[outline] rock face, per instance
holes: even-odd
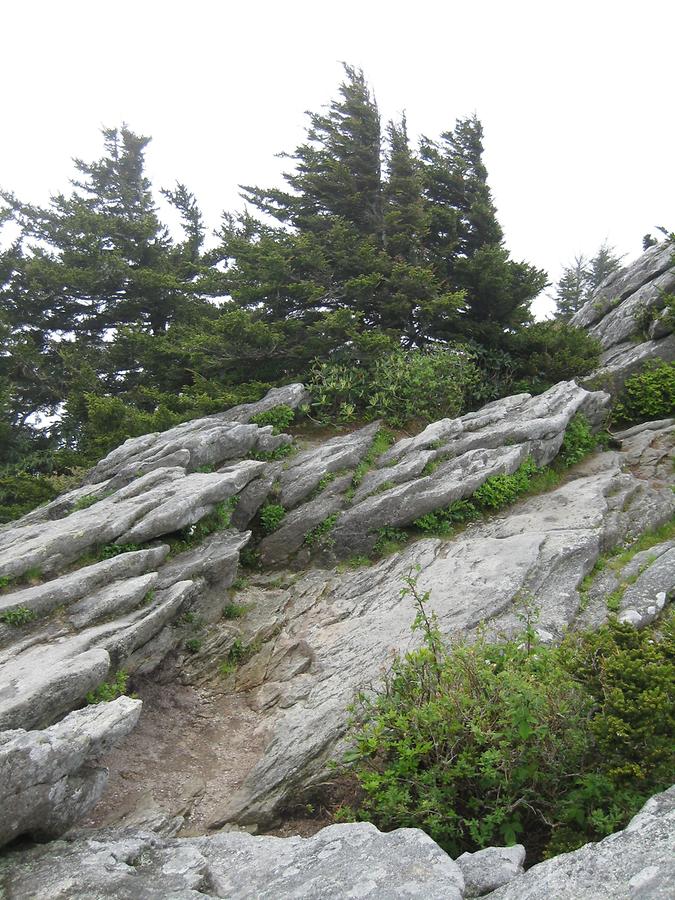
[[[254,837],[244,833],[227,833],[204,838],[182,839],[163,839],[152,833],[129,829],[118,834],[102,833],[70,843],[61,842],[5,857],[0,863],[0,892],[10,900],[21,897],[78,898],[109,897],[118,900],[163,900],[167,898],[236,898],[240,900],[276,900],[293,897],[322,898],[418,898],[426,900],[462,900],[464,883],[460,868],[422,831],[404,828],[385,835],[366,823],[330,826],[310,838]]]
[[[309,838],[256,837],[234,831],[196,838],[165,838],[151,832],[130,828],[118,832],[106,830],[21,851],[8,852],[0,861],[0,894],[8,900],[30,897],[46,897],[56,900],[89,900],[94,897],[109,897],[121,900],[180,898],[235,898],[243,900],[276,900],[283,897],[332,898],[416,898],[450,900],[482,896],[495,900],[609,900],[613,898],[670,898],[675,877],[675,787],[651,799],[625,829],[604,840],[539,864],[522,875],[523,847],[491,848],[452,861],[423,831],[402,828],[384,835],[370,824],[332,825]]]
[[[672,898],[675,879],[675,786],[650,800],[624,830],[611,835],[598,843],[586,845],[575,852],[564,854],[532,867],[526,874],[488,895],[491,900],[607,900],[611,898],[643,898],[649,900]]]
[[[0,803],[3,813],[0,822],[0,845],[20,835],[27,835],[42,840],[57,836],[88,812],[102,795],[107,779],[107,771],[92,764],[92,760],[107,752],[127,736],[137,723],[142,703],[126,696],[113,701],[89,707],[66,716],[61,722],[43,731],[5,731],[0,734]]]
[[[620,593],[618,614],[639,626],[652,620],[673,595],[673,542],[664,542],[620,569],[587,580],[601,554],[669,520],[675,510],[672,462],[675,422],[651,422],[620,435],[621,449],[591,456],[554,490],[476,524],[451,539],[414,539],[397,555],[371,565],[364,557],[385,534],[475,492],[492,475],[515,472],[528,458],[543,467],[559,453],[568,426],[579,413],[597,428],[606,416],[609,396],[565,381],[538,397],[515,395],[455,420],[444,419],[383,449],[378,422],[323,442],[295,439],[251,420],[280,404],[297,407],[307,396],[301,384],[274,391],[260,402],[126,442],[97,465],[83,485],[0,531],[0,749],[22,762],[0,771],[0,789],[13,811],[0,841],[23,835],[53,836],[81,817],[103,789],[104,773],[95,760],[134,725],[139,704],[127,699],[82,710],[86,695],[123,669],[133,677],[210,683],[244,701],[254,723],[255,747],[232,791],[228,791],[210,824],[265,825],[326,776],[328,762],[342,753],[347,709],[357,690],[377,683],[393,654],[410,648],[413,609],[400,592],[404,577],[414,569],[445,634],[469,633],[484,621],[495,632],[516,629],[523,596],[531,595],[541,609],[541,635],[552,640],[570,626],[604,621],[608,596]],[[96,896],[275,896],[316,887],[309,866],[338,887],[350,883],[356,896],[437,896],[424,871],[435,871],[444,896],[462,896],[460,869],[415,832],[384,836],[365,826],[352,826],[305,841],[260,843],[236,833],[173,843],[152,833],[130,832],[60,846],[64,867],[50,865],[49,851],[32,851],[35,868],[10,872],[11,896],[21,896],[41,871],[34,890],[47,896]],[[521,863],[492,860],[485,875],[482,856],[463,862],[472,891],[491,890]],[[269,570],[240,577],[239,558],[244,547]],[[76,887],[72,870],[89,873]],[[51,774],[37,772],[42,757]],[[162,809],[150,795],[147,808]]]
[[[628,377],[636,372],[644,362],[652,359],[675,360],[675,336],[672,324],[666,313],[664,296],[675,293],[675,244],[665,241],[650,248],[633,263],[610,276],[600,287],[596,293],[571,319],[571,325],[585,328],[599,340],[602,348],[601,367],[587,382],[600,385],[614,393],[618,393]]]
[[[532,596],[540,610],[541,633],[552,638],[593,613],[597,622],[607,620],[607,591],[599,591],[591,605],[580,587],[602,553],[670,520],[675,510],[675,496],[667,485],[673,479],[672,462],[675,429],[647,430],[652,440],[643,445],[641,431],[625,441],[623,452],[607,452],[590,458],[577,468],[572,479],[551,492],[528,499],[507,513],[469,528],[452,540],[421,539],[381,563],[347,571],[313,569],[281,589],[263,577],[239,594],[237,599],[251,608],[240,624],[244,644],[262,644],[261,651],[236,671],[236,688],[250,692],[250,702],[264,713],[269,738],[265,752],[217,820],[261,824],[273,819],[288,797],[327,775],[326,762],[340,753],[346,710],[357,690],[378,681],[394,653],[409,649],[413,607],[400,596],[404,576],[417,569],[419,589],[431,592],[430,607],[436,613],[443,633],[466,633],[487,621],[494,630],[508,631],[518,628],[518,606],[524,596]],[[662,572],[670,558],[656,551],[640,578],[651,581],[639,608],[645,610],[661,602],[657,594],[672,595],[672,569]],[[637,463],[634,444],[642,444],[641,455],[653,460],[662,444],[663,460],[646,479]],[[633,460],[634,475],[623,470],[626,456]],[[625,604],[637,603],[627,591]]]

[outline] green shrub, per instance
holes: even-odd
[[[236,619],[244,616],[249,606],[230,602],[223,607],[222,616],[225,619]]]
[[[121,544],[110,543],[101,547],[98,553],[99,560],[109,559],[121,554],[129,552],[135,552],[142,549],[141,545],[133,543]]]
[[[6,611],[0,614],[0,622],[17,627],[27,624],[37,618],[37,614],[32,610],[26,607],[21,606]]]
[[[530,861],[600,839],[625,824],[649,796],[671,784],[675,758],[672,736],[675,725],[675,615],[671,612],[663,624],[642,630],[612,622],[598,630],[568,635],[558,647],[540,643],[531,613],[523,617],[523,633],[499,644],[489,643],[481,632],[473,641],[443,642],[435,617],[426,610],[430,594],[420,592],[411,571],[402,595],[412,596],[416,611],[412,631],[422,633],[421,647],[397,658],[378,692],[358,696],[350,723],[351,746],[346,758],[362,791],[358,810],[342,810],[340,817],[367,819],[386,830],[401,827],[421,827],[453,856],[493,844],[526,841]]]
[[[276,530],[286,515],[286,510],[281,504],[267,504],[260,510],[260,519],[262,527],[266,533],[270,533]]]
[[[326,544],[330,541],[325,539],[337,521],[339,514],[335,513],[327,517],[318,525],[311,529],[305,534],[304,541],[305,545],[311,548],[320,543]]]
[[[40,475],[23,472],[18,474],[12,474],[0,475],[0,525],[22,517],[36,507],[52,501],[59,494],[61,487],[55,479]]]
[[[427,594],[419,594],[413,576],[408,576],[404,593],[412,596],[418,611],[412,629],[422,632],[422,647],[396,659],[380,693],[358,698],[351,724],[352,748],[346,760],[355,763],[355,773],[364,795],[358,818],[368,818],[384,830],[402,827],[421,827],[452,856],[489,845],[511,843],[542,829],[563,795],[568,780],[578,769],[586,749],[585,726],[591,704],[552,651],[538,644],[533,629],[504,645],[492,646],[481,636],[476,642],[444,647],[435,619],[426,612]]]
[[[109,682],[105,682],[93,691],[89,692],[86,696],[86,701],[89,705],[113,700],[127,693],[127,689],[129,678],[129,674],[121,670],[115,673],[114,679]]]
[[[201,648],[202,644],[202,640],[198,638],[191,638],[185,641],[185,647],[188,652],[192,654],[196,654]]]
[[[463,524],[480,518],[481,513],[477,506],[469,500],[458,500],[446,507],[429,513],[419,518],[413,523],[415,527],[423,531],[440,535],[451,533],[458,524]]]
[[[73,511],[77,511],[86,509],[90,507],[96,503],[102,498],[96,495],[89,494],[81,497],[74,503],[73,507]]]
[[[251,417],[250,422],[257,425],[262,426],[272,425],[274,435],[282,432],[291,425],[295,417],[295,410],[285,404],[281,404],[271,409]]]
[[[511,391],[540,393],[558,382],[589,374],[598,367],[601,349],[600,343],[585,330],[559,321],[547,321],[533,324],[509,336],[507,348],[513,360]]]
[[[397,350],[376,356],[370,363],[317,362],[312,369],[308,386],[312,394],[314,413],[321,422],[349,422],[358,419],[383,419],[390,425],[399,426],[412,421],[429,421],[444,416],[454,417],[461,413],[465,404],[465,396],[481,378],[469,351],[464,347],[440,350]]]
[[[675,362],[665,362],[661,360],[651,360],[645,364],[641,371],[627,379],[622,393],[613,411],[613,421],[618,422],[637,422],[672,417],[675,413]]]
[[[473,502],[481,509],[494,511],[512,503],[529,489],[531,480],[538,470],[533,460],[529,456],[513,474],[500,474],[489,477],[472,495]]]
[[[581,414],[577,414],[571,421],[566,429],[562,445],[557,458],[556,463],[563,468],[567,468],[579,462],[595,449],[599,442],[598,437],[592,433],[591,428],[586,418]]]
[[[377,538],[372,551],[373,557],[384,557],[398,551],[408,540],[409,536],[406,531],[390,526],[384,526],[377,530]]]

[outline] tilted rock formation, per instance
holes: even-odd
[[[273,819],[286,800],[307,785],[327,777],[326,761],[339,757],[347,709],[356,691],[378,680],[394,654],[410,647],[411,604],[399,596],[405,575],[419,569],[419,590],[431,592],[430,604],[444,633],[467,633],[485,621],[492,629],[509,631],[521,627],[517,616],[524,597],[532,597],[541,611],[539,625],[542,636],[551,639],[593,613],[595,622],[607,620],[606,590],[582,598],[581,585],[602,553],[669,520],[675,511],[675,496],[668,486],[673,479],[672,463],[675,422],[658,430],[645,429],[651,440],[645,444],[642,430],[625,440],[623,451],[598,454],[576,468],[573,479],[548,493],[530,498],[508,512],[471,527],[451,540],[420,539],[393,557],[353,571],[311,569],[284,587],[269,586],[269,577],[254,578],[250,587],[237,594],[237,601],[250,607],[241,624],[241,640],[262,649],[236,671],[236,688],[250,692],[250,702],[265,715],[269,737],[264,754],[217,820],[262,824]],[[646,623],[652,616],[648,609],[660,606],[673,594],[672,557],[659,547],[623,600],[626,610],[639,607]],[[636,462],[635,443],[650,461],[645,473]],[[636,474],[622,470],[628,458]]]
[[[585,328],[600,341],[602,349],[601,368],[586,382],[618,393],[628,377],[636,372],[649,359],[675,360],[675,335],[665,309],[665,296],[675,293],[675,244],[667,241],[653,246],[632,263],[609,276],[594,295],[571,319],[571,325]]]
[[[93,897],[109,897],[118,900],[152,900],[200,898],[251,900],[278,900],[285,897],[344,898],[451,900],[481,896],[495,900],[604,900],[611,898],[671,898],[675,871],[673,836],[675,832],[675,787],[651,799],[625,829],[601,841],[535,866],[522,875],[522,847],[490,848],[452,860],[428,836],[416,829],[400,829],[384,835],[370,824],[331,825],[309,838],[255,837],[245,833],[232,832],[194,838],[164,838],[142,829],[106,830],[21,851],[8,852],[0,861],[0,894],[8,900],[31,897],[48,897],[54,900],[89,900]]]
[[[38,839],[56,837],[81,818],[94,806],[103,792],[107,779],[107,770],[92,764],[93,760],[108,752],[135,727],[141,712],[141,702],[127,697],[121,697],[112,702],[91,706],[68,715],[57,724],[43,731],[20,730],[0,732],[0,846],[20,835],[29,835]]]
[[[363,559],[386,529],[408,527],[422,516],[472,494],[492,475],[515,472],[528,457],[541,467],[556,458],[570,422],[580,413],[598,428],[606,416],[609,396],[565,381],[536,398],[521,393],[459,418],[442,420],[375,456],[378,422],[319,443],[278,434],[249,420],[280,404],[296,406],[307,398],[301,384],[279,389],[260,402],[127,442],[96,465],[82,486],[0,530],[0,575],[10,582],[0,593],[0,730],[0,746],[15,747],[16,729],[29,729],[22,739],[59,745],[59,734],[76,734],[92,718],[99,724],[84,761],[63,771],[64,810],[61,818],[37,788],[4,786],[6,795],[23,793],[25,807],[4,836],[53,835],[80,815],[104,784],[93,760],[121,732],[114,715],[125,703],[81,709],[86,696],[121,669],[133,676],[213,682],[245,699],[262,740],[231,796],[225,796],[211,824],[235,823],[262,826],[278,818],[285,806],[325,777],[328,762],[342,754],[347,708],[358,690],[376,682],[394,654],[410,647],[411,605],[400,593],[404,577],[414,569],[445,634],[469,633],[484,621],[495,633],[515,629],[524,596],[532,596],[541,609],[540,630],[544,640],[553,640],[571,625],[601,622],[607,617],[607,595],[622,588],[618,614],[639,626],[652,620],[673,594],[673,547],[666,542],[612,575],[617,581],[584,583],[602,553],[669,520],[675,510],[672,462],[675,422],[648,423],[619,436],[622,448],[590,457],[554,490],[469,527],[452,539],[417,539],[395,556],[370,565]],[[365,878],[352,843],[364,840],[363,865],[372,866],[372,854],[390,853],[410,872],[440,851],[404,834],[401,845],[362,825],[309,842],[258,844],[246,835],[221,835],[181,843],[135,831],[62,846],[64,869],[39,869],[65,892],[71,861],[115,896],[166,896],[169,886],[177,897],[245,890],[226,863],[237,850],[235,869],[258,873],[250,896],[266,896],[258,849],[269,862],[274,852],[303,872],[303,860],[352,859],[354,890],[377,891]],[[405,896],[435,896],[419,875],[412,881],[386,864],[382,884],[397,884]],[[256,572],[232,594],[242,548],[256,551],[263,565],[283,572]],[[444,896],[461,895],[461,874],[443,862]],[[293,888],[279,872],[267,896]],[[220,618],[234,598],[239,610],[235,621]],[[262,511],[272,505],[277,519],[265,527]],[[35,851],[36,872],[50,854]],[[117,860],[100,876],[100,861]],[[9,881],[15,893],[30,882]]]

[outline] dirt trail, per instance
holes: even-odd
[[[227,693],[206,687],[195,688],[174,684],[156,684],[148,681],[136,687],[136,693],[145,702],[138,726],[121,747],[101,760],[110,772],[108,786],[102,798],[81,826],[98,828],[125,820],[136,821],[163,815],[185,815],[185,822],[179,833],[185,835],[204,834],[209,823],[223,807],[259,759],[266,741],[260,716],[247,707],[243,694]]]

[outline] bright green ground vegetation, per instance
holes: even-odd
[[[613,622],[593,632],[568,635],[559,646],[545,646],[538,640],[533,609],[525,609],[522,634],[496,645],[480,634],[475,641],[446,644],[428,607],[429,594],[419,591],[411,571],[402,594],[412,599],[416,612],[412,630],[421,636],[420,648],[397,658],[380,689],[357,698],[350,727],[351,747],[345,759],[360,788],[358,805],[338,810],[338,819],[369,819],[381,828],[420,827],[453,856],[490,845],[525,841],[530,862],[599,839],[624,825],[652,793],[671,785],[675,756],[672,734],[675,723],[675,616],[670,612],[659,625],[641,631]]]

